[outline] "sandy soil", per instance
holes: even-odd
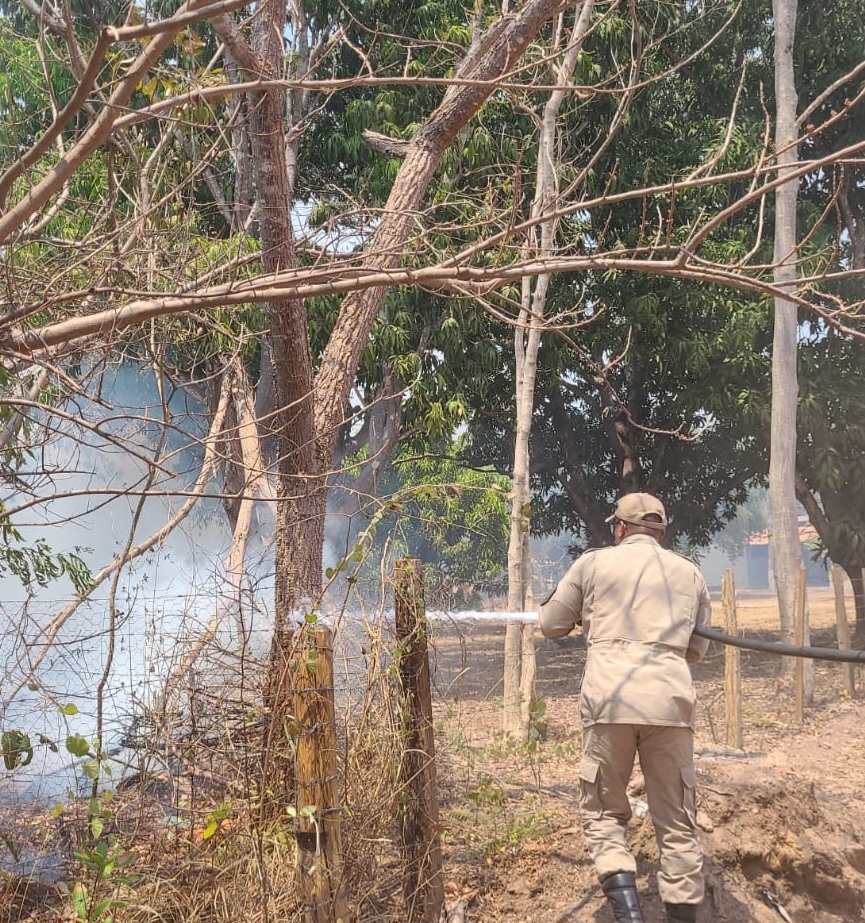
[[[796,722],[792,682],[783,676],[775,656],[742,652],[744,742],[740,750],[724,746],[723,652],[714,645],[706,662],[694,669],[701,707],[697,736],[698,812],[708,871],[708,893],[698,923],[859,923],[865,919],[865,817],[861,781],[865,775],[865,701],[845,694],[841,665],[815,664],[812,697],[802,725]],[[543,738],[533,754],[506,748],[497,734],[500,689],[489,679],[501,676],[502,630],[484,624],[458,638],[440,635],[436,641],[438,689],[443,693],[441,768],[444,778],[449,907],[464,902],[468,920],[506,923],[610,923],[611,917],[588,860],[575,801],[579,744],[577,690],[585,652],[580,638],[537,642],[538,690],[547,710],[539,721]],[[634,814],[629,832],[639,868],[639,884],[647,923],[662,923],[665,914],[656,889],[657,852],[650,820],[645,815],[638,769],[632,782]],[[770,599],[756,597],[740,599],[739,624],[760,637],[771,637],[778,618]],[[834,605],[830,591],[810,593],[815,644],[834,646]],[[856,667],[858,688],[865,686],[865,668]]]

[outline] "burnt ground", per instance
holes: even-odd
[[[778,657],[742,652],[743,748],[734,750],[724,746],[724,653],[713,644],[707,661],[693,669],[701,705],[697,732],[698,820],[707,861],[707,897],[698,922],[753,923],[858,923],[865,920],[865,808],[862,801],[865,772],[865,700],[844,693],[842,666],[818,662],[815,666],[813,697],[801,727],[795,719],[793,683],[782,676]],[[441,700],[439,770],[443,778],[448,906],[464,902],[468,919],[492,923],[609,923],[612,919],[589,863],[575,802],[580,745],[577,689],[586,651],[580,638],[537,642],[538,694],[547,708],[537,721],[541,738],[534,749],[506,747],[498,732],[504,627],[484,624],[458,631],[440,630],[435,640],[435,682]],[[646,923],[663,923],[664,914],[655,883],[657,854],[651,822],[644,812],[638,768],[632,781],[634,815],[630,827]],[[834,646],[834,629],[814,632],[812,644]],[[865,669],[857,668],[859,685],[865,685]]]

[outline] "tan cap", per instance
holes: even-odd
[[[617,520],[636,525],[643,526],[663,531],[667,524],[665,508],[659,499],[650,494],[641,492],[627,494],[620,498],[617,503],[613,515],[605,519],[608,523]],[[644,518],[651,513],[660,517],[660,522],[654,522]]]

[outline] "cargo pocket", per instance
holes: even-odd
[[[580,764],[579,775],[580,783],[580,793],[579,804],[581,812],[585,817],[600,817],[603,812],[599,789],[599,762],[589,757],[583,757]]]
[[[696,829],[697,822],[696,815],[696,771],[694,767],[684,767],[681,771],[681,776],[683,784],[683,806],[692,829]]]

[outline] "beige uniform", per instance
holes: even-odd
[[[571,567],[550,598],[540,608],[540,626],[545,637],[563,637],[581,623],[587,644],[587,660],[581,688],[580,705],[584,734],[580,779],[580,807],[589,848],[599,877],[637,869],[626,843],[625,829],[631,813],[626,790],[637,751],[646,782],[646,793],[658,840],[661,870],[657,879],[662,900],[669,903],[699,903],[703,895],[702,854],[696,833],[693,750],[695,693],[688,663],[703,659],[709,642],[693,634],[694,627],[710,624],[711,604],[704,578],[693,563],[659,545],[652,536],[639,534],[626,537],[618,546],[585,552]]]

